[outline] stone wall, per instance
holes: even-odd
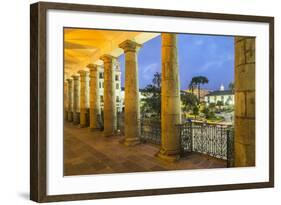
[[[255,166],[255,38],[249,37],[235,37],[235,162],[235,166]]]

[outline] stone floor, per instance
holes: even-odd
[[[177,170],[193,169],[212,168],[217,168],[226,167],[226,161],[220,160],[203,155],[194,153],[187,156],[176,162],[166,162],[159,159],[154,156],[158,151],[160,147],[150,144],[141,144],[134,147],[127,147],[119,142],[122,138],[121,136],[117,136],[106,138],[102,136],[102,132],[97,131],[92,133],[88,128],[79,128],[79,126],[75,126],[71,123],[65,122],[64,129],[64,176],[77,175],[102,174],[111,173],[137,172],[154,171]]]

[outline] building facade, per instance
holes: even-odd
[[[114,77],[115,81],[116,97],[116,108],[117,112],[122,112],[123,104],[124,97],[122,97],[121,88],[121,75],[120,62],[116,61],[114,65],[114,70],[115,72]],[[100,106],[102,112],[104,108],[104,69],[104,68],[102,65],[98,70],[98,82],[99,80],[98,84],[100,100]]]
[[[224,86],[222,85],[221,85],[219,90],[214,91],[209,93],[210,94],[205,95],[204,99],[207,104],[208,104],[212,103],[217,104],[219,101],[223,103],[223,105],[234,105],[234,91],[232,90],[224,90]]]

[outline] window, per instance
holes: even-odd
[[[102,94],[100,97],[100,101],[103,102],[104,100]]]
[[[116,83],[116,89],[119,89],[119,83]]]
[[[119,96],[116,96],[116,102],[120,102],[120,100]]]
[[[118,81],[119,81],[119,75],[115,75],[115,80]]]
[[[103,77],[103,73],[101,72],[99,72],[99,78],[102,79]]]
[[[99,82],[99,88],[101,88],[101,82]]]

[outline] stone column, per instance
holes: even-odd
[[[99,85],[99,80],[98,65],[89,64],[88,67],[90,70],[90,126],[91,130],[96,130],[100,129],[100,126],[99,122],[101,118],[100,117],[101,112],[100,105]]]
[[[140,117],[139,94],[138,70],[137,52],[141,46],[133,41],[126,40],[118,46],[123,49],[125,54],[125,135],[124,144],[128,146],[135,145],[139,143],[140,131]]]
[[[87,126],[87,114],[89,107],[89,72],[84,70],[80,70],[78,73],[80,74],[80,127],[82,128]]]
[[[109,55],[104,55],[100,58],[104,63],[104,136],[110,136],[114,135],[117,127],[117,123],[116,102],[116,97],[115,90],[116,92],[115,85],[115,75],[114,68],[113,63],[114,65],[115,58]]]
[[[255,166],[255,38],[249,37],[235,37],[235,104],[235,120],[234,124],[235,128],[234,147],[235,151],[234,160],[234,165],[238,167],[245,166]]]
[[[74,82],[73,85],[74,86],[73,93],[73,122],[75,125],[79,124],[80,120],[80,115],[79,117],[80,111],[80,86],[79,75],[72,75],[73,81]]]
[[[67,81],[64,81],[64,120],[68,120],[68,85]]]
[[[67,79],[68,85],[68,110],[67,108],[68,114],[68,121],[71,122],[73,121],[73,80],[71,79]]]
[[[159,152],[157,156],[165,160],[172,161],[179,159],[180,153],[180,134],[178,129],[175,124],[181,124],[180,84],[178,66],[177,45],[177,38],[176,34],[162,33],[162,76],[161,99],[161,147]]]

